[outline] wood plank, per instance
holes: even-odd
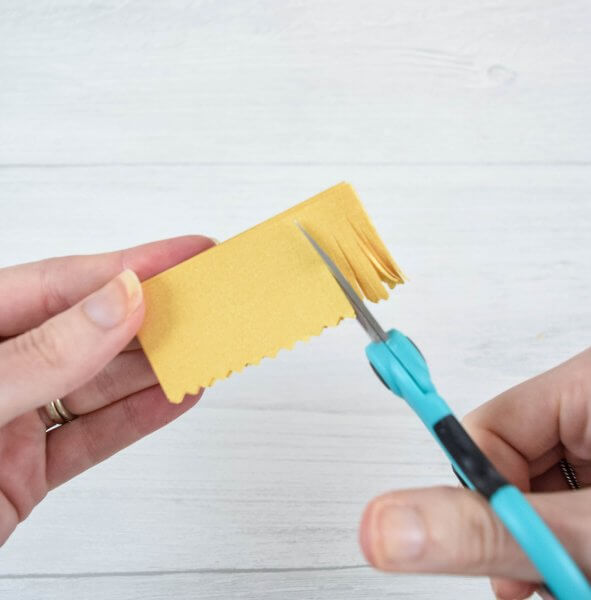
[[[95,578],[79,577],[54,579],[0,580],[0,592],[3,596],[25,600],[62,600],[70,598],[108,598],[112,600],[159,600],[173,597],[177,600],[192,600],[196,598],[211,600],[219,599],[296,600],[326,598],[349,598],[373,600],[383,597],[401,599],[434,599],[434,588],[440,600],[454,600],[460,596],[475,600],[491,598],[489,585],[484,580],[460,579],[460,585],[453,585],[451,578],[396,576],[379,574],[366,568],[312,571],[280,572],[191,573],[149,576],[145,575]]]
[[[0,4],[0,115],[0,164],[229,163],[486,162],[590,162],[591,156],[589,129],[591,84],[587,26],[591,15],[591,5],[583,0],[564,1],[496,0],[475,6],[470,0],[442,3],[388,2],[291,0],[278,4],[270,0],[158,3],[28,0]]]
[[[357,542],[357,530],[363,507],[370,497],[393,487],[454,483],[450,469],[418,423],[399,403],[389,413],[369,415],[322,412],[227,408],[211,395],[202,405],[166,429],[51,494],[2,549],[2,574],[128,571],[235,568],[246,569],[326,567],[364,564]],[[35,560],[22,560],[35,547]]]

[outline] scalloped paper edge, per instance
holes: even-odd
[[[143,286],[146,305],[146,316],[138,337],[168,399],[178,404],[186,394],[196,394],[199,390],[259,362],[264,358],[273,358],[282,350],[321,334],[326,328],[336,326],[345,318],[354,317],[354,311],[329,271],[296,225],[296,221],[303,225],[331,257],[359,294],[374,302],[389,297],[385,285],[391,288],[404,282],[404,277],[380,238],[351,186],[342,183],[144,282]]]

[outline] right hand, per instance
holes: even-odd
[[[591,347],[563,364],[511,389],[480,407],[467,416],[463,422],[475,441],[503,475],[528,495],[528,499],[560,539],[587,576],[591,576],[591,414]],[[505,600],[522,600],[538,589],[539,575],[487,503],[476,493],[460,488],[439,487],[390,492],[372,501],[366,509],[361,526],[361,543],[368,561],[378,568],[392,572],[441,573],[491,576],[493,588],[498,598]],[[559,467],[561,458],[566,458],[575,468],[580,486],[588,488],[574,491],[570,489]]]

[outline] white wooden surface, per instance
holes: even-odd
[[[57,254],[100,251],[193,231],[225,238],[341,180],[353,181],[410,282],[375,309],[380,318],[408,332],[425,352],[441,390],[461,414],[505,388],[582,350],[591,340],[591,179],[589,3],[499,0],[483,3],[308,1],[166,2],[0,0],[0,266]],[[195,409],[175,423],[52,493],[0,551],[0,596],[19,599],[252,598],[274,599],[489,598],[487,582],[469,579],[383,575],[366,568],[356,542],[358,520],[366,500],[390,488],[454,482],[445,461],[409,411],[377,385],[362,356],[363,335],[351,321],[212,388]]]

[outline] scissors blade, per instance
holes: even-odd
[[[298,227],[314,248],[330,271],[354,309],[358,321],[372,340],[376,342],[387,342],[388,336],[354,290],[345,277],[332,260],[314,239],[303,227],[297,220],[296,223]]]

